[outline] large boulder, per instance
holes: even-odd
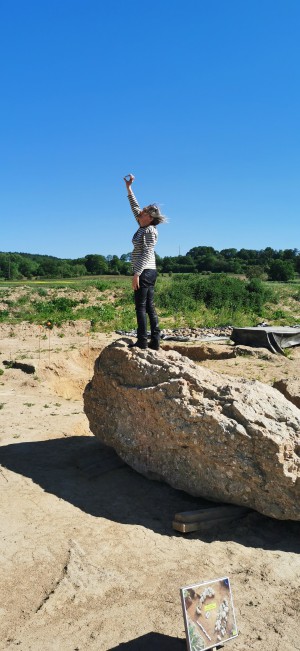
[[[281,392],[286,398],[300,409],[300,378],[290,378],[288,379],[282,379],[274,382],[273,386]]]
[[[177,489],[182,489],[193,495],[249,507],[274,518],[300,520],[300,411],[275,389],[260,382],[224,376],[204,368],[176,352],[129,349],[123,339],[105,348],[95,363],[94,376],[84,391],[84,406],[91,430],[101,441],[115,448],[122,459],[147,477],[164,480]]]

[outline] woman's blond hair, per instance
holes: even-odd
[[[144,208],[144,211],[148,213],[152,218],[152,223],[153,225],[157,225],[163,223],[167,223],[167,217],[163,215],[160,211],[159,207],[155,204],[150,204]]]

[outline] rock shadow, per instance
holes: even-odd
[[[172,529],[172,521],[176,512],[193,510],[214,504],[198,497],[193,497],[182,491],[177,490],[164,483],[150,480],[136,472],[122,461],[114,451],[91,436],[75,436],[44,441],[17,443],[0,447],[0,464],[9,470],[30,478],[47,492],[55,495],[91,515],[126,524],[141,525],[163,535],[174,536],[184,536],[189,539],[199,539],[205,542],[222,541],[233,541],[246,546],[293,552],[300,552],[300,522],[277,521],[252,511],[242,518],[229,522],[212,525],[208,522],[200,531],[188,534],[179,534]]]

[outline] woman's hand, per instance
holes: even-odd
[[[134,274],[132,281],[132,286],[134,290],[135,291],[139,289],[139,276],[136,274]]]
[[[130,174],[124,177],[124,179],[128,193],[131,191],[131,186],[135,178],[134,175]]]

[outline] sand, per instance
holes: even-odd
[[[1,557],[0,648],[27,651],[106,651],[111,649],[177,651],[186,649],[179,587],[230,576],[239,635],[227,645],[236,651],[295,651],[300,649],[300,539],[300,523],[275,521],[253,512],[230,524],[209,527],[204,531],[183,535],[171,529],[175,512],[197,508],[198,500],[165,485],[147,480],[125,465],[113,463],[90,432],[83,410],[82,392],[92,373],[93,363],[102,348],[118,335],[88,334],[88,323],[68,324],[50,333],[34,325],[0,326],[0,369],[4,360],[33,364],[36,372],[29,376],[19,369],[7,368],[0,377],[0,409]],[[299,372],[299,357],[296,353],[293,359],[274,356],[271,360],[243,359],[203,362],[214,370],[272,381]]]

